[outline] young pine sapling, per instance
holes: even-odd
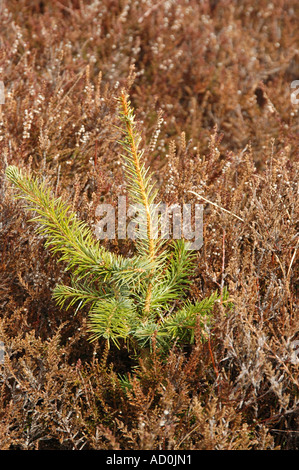
[[[17,190],[17,198],[25,199],[27,208],[36,213],[32,220],[38,224],[38,232],[46,237],[45,246],[50,248],[52,252],[60,254],[60,261],[66,262],[66,268],[71,274],[71,285],[56,285],[53,296],[59,307],[77,305],[77,310],[89,305],[88,324],[91,342],[102,337],[119,347],[121,341],[131,342],[136,347],[149,348],[154,337],[159,346],[168,349],[174,341],[193,343],[197,321],[206,327],[211,321],[211,314],[215,301],[220,297],[214,292],[209,298],[192,303],[186,299],[191,274],[194,269],[195,257],[187,242],[182,239],[167,244],[155,230],[153,207],[157,200],[157,190],[143,160],[143,151],[140,147],[142,138],[136,127],[134,113],[126,94],[122,92],[119,103],[122,138],[120,144],[123,150],[122,159],[131,202],[142,207],[145,215],[144,236],[136,239],[136,253],[132,258],[126,258],[105,249],[95,237],[87,224],[78,220],[77,216],[61,198],[55,198],[44,183],[13,166],[7,167],[6,174]]]

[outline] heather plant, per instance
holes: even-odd
[[[248,0],[240,1],[156,0],[59,0],[2,0],[0,7],[0,83],[4,84],[5,101],[0,107],[0,341],[4,348],[4,362],[0,366],[0,449],[10,449],[293,449],[299,449],[298,376],[298,110],[291,84],[299,78],[298,57],[298,0]],[[83,277],[56,260],[64,254],[52,252],[44,246],[45,236],[39,236],[28,222],[30,213],[11,197],[14,191],[4,174],[9,165],[22,169],[22,177],[53,195],[53,201],[65,201],[65,208],[92,229],[97,217],[95,210],[101,202],[113,206],[119,195],[131,198],[124,158],[120,156],[118,139],[126,140],[124,120],[120,130],[116,96],[126,87],[136,113],[136,131],[142,128],[141,160],[153,173],[159,195],[155,199],[169,204],[204,203],[203,246],[190,257],[190,278],[180,295],[157,313],[155,322],[161,326],[164,320],[182,310],[185,304],[196,305],[218,290],[220,297],[209,316],[198,316],[193,345],[187,328],[167,343],[164,336],[116,338],[119,349],[103,337],[90,342],[89,304],[68,297],[62,309],[52,297],[56,285],[65,289],[88,287],[99,295],[99,282],[94,274]],[[104,253],[128,265],[148,252],[148,244],[128,239],[107,239],[98,244]],[[129,284],[130,301],[138,310],[138,319],[144,318],[146,291],[152,300],[157,283],[150,262],[137,274],[141,282]],[[158,256],[174,256],[176,246],[164,242],[157,252]],[[228,310],[222,302],[227,285],[233,309]],[[132,354],[132,345],[139,353]]]
[[[39,224],[38,232],[47,238],[46,247],[51,247],[52,252],[61,254],[60,261],[67,262],[67,268],[72,274],[71,286],[60,284],[55,287],[53,297],[62,308],[67,301],[69,306],[77,303],[77,310],[89,303],[89,327],[92,341],[102,337],[118,346],[120,340],[130,340],[144,347],[149,346],[154,337],[162,346],[169,346],[173,340],[185,341],[193,343],[195,327],[198,321],[202,324],[203,332],[211,322],[211,313],[214,305],[219,296],[216,292],[208,298],[193,303],[187,300],[180,305],[189,283],[189,278],[194,265],[194,257],[187,242],[182,239],[174,241],[171,246],[165,247],[165,242],[156,230],[154,223],[153,205],[157,197],[157,191],[152,181],[152,175],[148,172],[143,161],[143,151],[140,147],[141,137],[136,128],[134,113],[124,91],[119,99],[123,138],[120,142],[124,151],[123,160],[129,194],[133,202],[141,206],[146,218],[141,235],[136,241],[136,255],[130,258],[126,258],[108,251],[93,237],[90,229],[84,222],[80,222],[75,215],[63,201],[52,196],[50,190],[31,175],[26,175],[13,166],[7,168],[6,175],[18,190],[18,197],[28,202],[29,208],[38,214],[33,220]],[[175,302],[179,302],[179,308],[175,308]]]

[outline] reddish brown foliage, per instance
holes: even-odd
[[[0,78],[5,84],[5,104],[0,107],[1,198],[0,227],[0,339],[6,347],[5,363],[0,366],[0,449],[263,449],[298,449],[298,362],[294,350],[298,337],[298,105],[292,104],[290,83],[298,78],[298,4],[297,0],[249,1],[144,0],[58,1],[3,0],[1,4],[1,33]],[[91,225],[95,222],[95,208],[100,201],[115,203],[119,194],[126,194],[116,139],[116,98],[123,86],[129,88],[147,149],[147,159],[159,182],[161,200],[171,202],[195,201],[192,190],[231,212],[230,214],[207,203],[204,214],[204,246],[198,253],[198,270],[193,274],[192,297],[198,300],[227,285],[234,306],[228,314],[220,303],[215,313],[215,325],[208,342],[183,351],[175,349],[165,361],[155,350],[151,358],[138,361],[126,347],[107,353],[104,343],[89,344],[83,312],[74,317],[72,311],[59,310],[51,298],[53,286],[62,278],[68,282],[62,266],[43,247],[43,241],[35,233],[19,203],[14,203],[3,172],[9,163],[28,168],[50,178],[56,194],[68,200],[81,217]],[[133,250],[130,242],[110,242],[110,248],[126,254]],[[129,374],[120,383],[118,374]]]

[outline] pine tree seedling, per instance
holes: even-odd
[[[79,220],[76,215],[61,198],[54,197],[50,189],[36,177],[25,173],[14,166],[9,166],[6,170],[7,177],[17,190],[16,198],[23,199],[28,209],[35,212],[33,220],[37,225],[37,231],[46,238],[45,246],[60,256],[59,260],[65,263],[71,275],[71,285],[58,284],[54,289],[53,297],[59,306],[67,308],[75,304],[78,310],[88,305],[88,327],[91,342],[102,337],[119,348],[122,341],[130,343],[135,347],[150,348],[153,338],[161,348],[167,349],[175,342],[192,343],[197,322],[201,322],[203,327],[211,323],[214,304],[221,297],[215,292],[209,298],[192,303],[187,299],[190,277],[195,265],[195,256],[184,239],[174,240],[168,245],[157,233],[153,220],[153,205],[157,202],[158,192],[151,175],[143,159],[144,152],[141,148],[142,138],[136,127],[134,113],[127,95],[124,90],[118,99],[122,138],[119,142],[123,151],[122,158],[130,202],[142,205],[145,215],[144,237],[136,239],[136,252],[133,257],[127,258],[109,251],[100,244],[87,224]]]

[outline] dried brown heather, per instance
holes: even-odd
[[[298,291],[298,119],[299,105],[291,102],[291,82],[299,80],[298,57],[298,0],[199,1],[195,0],[52,1],[2,0],[0,8],[0,79],[5,85],[5,103],[0,106],[0,338],[5,347],[4,363],[0,365],[0,449],[271,449],[299,450],[298,377],[299,352]],[[227,287],[232,305],[228,312],[220,301],[213,313],[214,322],[203,343],[199,324],[194,347],[174,347],[165,359],[154,345],[150,360],[140,359],[123,344],[119,350],[112,347],[109,356],[104,340],[90,345],[86,323],[87,311],[59,310],[51,298],[55,284],[70,281],[64,267],[44,249],[44,240],[36,234],[20,204],[14,201],[3,171],[11,164],[39,174],[92,228],[96,221],[95,210],[100,202],[116,204],[118,194],[127,194],[118,144],[116,99],[123,87],[129,89],[138,127],[146,142],[145,156],[159,184],[161,202],[202,202],[204,206],[204,245],[199,251],[197,269],[193,272],[190,301],[195,302]],[[135,245],[127,240],[104,241],[112,251],[131,257]]]

